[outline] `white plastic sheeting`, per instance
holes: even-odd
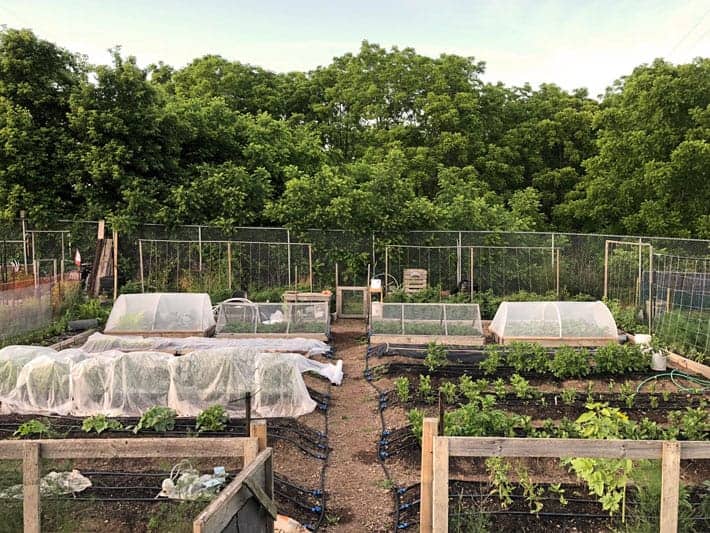
[[[5,379],[0,385],[1,412],[27,414],[56,414],[85,416],[99,414],[110,416],[137,416],[149,408],[158,405],[171,407],[181,416],[194,416],[213,404],[223,405],[231,417],[245,416],[245,394],[252,393],[252,414],[261,417],[297,417],[311,412],[317,404],[310,396],[301,374],[308,371],[314,372],[338,384],[342,381],[342,361],[334,365],[311,360],[299,354],[263,352],[253,348],[220,348],[195,351],[180,357],[160,352],[128,352],[111,351],[92,354],[75,349],[58,352],[38,347],[34,356],[28,359],[30,347],[13,346],[0,350],[0,361],[16,361],[17,365],[3,375]]]
[[[540,301],[538,302],[503,302],[499,307],[489,329],[501,338],[603,339],[616,339],[618,335],[614,317],[602,301],[583,302]]]
[[[106,335],[99,333],[94,333],[87,340],[81,349],[87,352],[94,353],[112,350],[119,350],[124,352],[137,351],[160,351],[186,353],[197,350],[226,347],[245,348],[252,348],[266,352],[276,352],[299,353],[309,356],[328,354],[331,350],[328,344],[319,340],[294,337],[284,338],[224,338],[202,337],[171,338],[163,337],[121,336]]]
[[[206,332],[215,326],[215,322],[209,295],[201,293],[146,293],[144,294],[125,294],[119,296],[113,306],[105,328],[105,333],[119,333],[124,332],[139,333],[162,332]]]

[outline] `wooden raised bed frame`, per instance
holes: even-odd
[[[556,337],[532,337],[526,336],[504,337],[500,337],[494,333],[495,342],[501,345],[508,345],[515,342],[537,343],[544,347],[560,347],[564,346],[585,347],[594,347],[603,346],[609,344],[618,344],[618,338],[612,339],[604,337],[566,337],[562,338]]]
[[[428,335],[407,335],[385,334],[373,334],[370,338],[370,344],[396,344],[419,345],[427,345],[432,342],[449,346],[476,347],[484,346],[485,338],[482,336]]]
[[[421,476],[420,532],[430,533],[448,530],[449,506],[449,457],[541,457],[556,458],[573,457],[645,459],[662,459],[662,486],[660,516],[660,533],[675,533],[677,529],[680,469],[680,459],[710,459],[710,442],[700,441],[658,441],[534,438],[474,437],[450,437],[438,436],[438,418],[425,418],[423,424]]]
[[[250,437],[226,438],[167,438],[115,439],[48,439],[17,441],[0,440],[0,460],[22,460],[23,482],[23,524],[25,533],[39,533],[41,529],[40,508],[41,459],[104,459],[186,457],[198,458],[221,457],[243,457],[244,468],[228,486],[198,516],[193,523],[193,532],[198,533],[220,533],[234,518],[252,532],[273,531],[273,522],[276,517],[276,507],[273,501],[273,481],[272,450],[266,447],[266,422],[261,420],[250,423]],[[240,520],[240,509],[254,499],[249,515]]]

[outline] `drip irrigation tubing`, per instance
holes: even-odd
[[[382,447],[387,445],[387,437],[389,434],[384,417],[384,407],[382,401],[382,397],[383,391],[375,385],[369,364],[370,354],[370,345],[365,355],[365,363],[364,376],[366,380],[377,393],[378,398],[380,401],[380,406],[378,410],[381,426],[380,438],[377,444],[377,458],[387,481],[392,487],[392,493],[394,509],[394,520],[393,531],[396,532],[401,530],[400,518],[401,494],[403,494],[403,489],[398,487],[387,466],[385,460],[388,456],[387,449]]]

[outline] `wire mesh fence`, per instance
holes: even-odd
[[[437,246],[387,245],[385,249],[385,274],[388,286],[399,288],[402,284],[404,270],[414,268],[427,270],[429,285],[453,292],[458,292],[463,286],[468,287],[472,294],[479,291],[491,291],[495,294],[504,295],[522,291],[544,293],[550,292],[559,293],[559,279],[560,249],[556,247],[506,246],[483,245],[479,246]]]
[[[236,289],[248,292],[275,287],[310,287],[312,283],[312,252],[310,244],[301,243],[246,241],[209,241],[138,239],[140,289],[145,292],[206,292],[210,294],[228,296]]]
[[[710,258],[687,257],[665,254],[653,254],[654,269],[652,275],[652,284],[644,287],[644,293],[650,293],[654,302],[653,323],[653,331],[662,341],[681,353],[690,355],[701,354],[707,355],[710,350],[710,277],[709,272]]]

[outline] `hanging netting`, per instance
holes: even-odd
[[[174,333],[194,332],[207,334],[215,324],[211,303],[209,295],[200,293],[147,293],[145,294],[130,294],[120,295],[114,304],[105,328],[105,333],[149,333],[153,332]]]
[[[342,361],[335,365],[313,361],[298,354],[268,353],[252,348],[221,348],[195,351],[180,357],[160,352],[135,352],[125,353],[114,351],[92,354],[76,349],[56,352],[41,348],[11,346],[0,350],[3,371],[0,384],[2,413],[78,415],[137,416],[153,406],[169,406],[180,416],[195,416],[207,407],[217,404],[224,406],[231,417],[245,416],[245,396],[248,391],[252,396],[252,415],[260,417],[297,417],[311,412],[317,405],[310,396],[301,374],[312,371],[338,385],[342,380]]]
[[[612,314],[603,302],[546,302],[503,302],[499,307],[490,325],[490,331],[502,339],[573,339],[591,340],[602,339],[615,340],[618,336],[616,325]]]
[[[118,336],[93,333],[81,348],[85,352],[95,353],[113,350],[118,350],[123,352],[140,351],[162,351],[182,354],[192,351],[226,347],[245,348],[252,348],[266,352],[283,352],[303,354],[309,357],[317,355],[326,355],[331,353],[331,347],[321,340],[295,337],[281,338],[235,338],[189,337],[184,338],[164,337]]]

